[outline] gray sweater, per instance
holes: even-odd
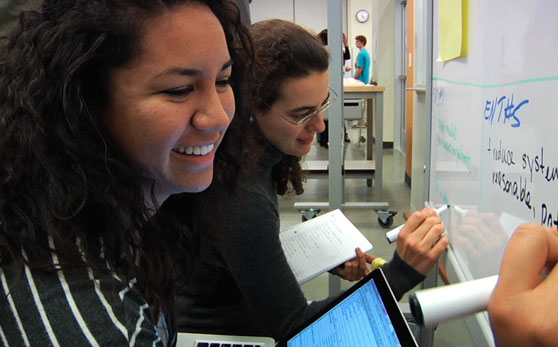
[[[187,282],[176,286],[178,331],[268,336],[278,339],[283,338],[335,298],[308,303],[287,262],[279,240],[279,211],[276,190],[271,178],[272,167],[280,161],[284,154],[270,146],[263,160],[262,166],[258,173],[246,181],[238,195],[225,202],[219,211],[215,211],[216,217],[222,219],[219,240],[211,239],[201,233],[201,259],[197,259],[187,277]],[[399,298],[424,278],[395,255],[395,259],[385,265],[386,274]]]

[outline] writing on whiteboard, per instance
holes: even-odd
[[[558,207],[550,207],[555,204],[543,200],[535,194],[532,187],[537,185],[546,184],[558,184],[558,166],[553,166],[545,162],[545,150],[543,146],[533,152],[525,151],[520,155],[521,160],[516,162],[513,150],[507,148],[506,144],[501,140],[495,141],[489,136],[487,152],[490,152],[492,160],[500,166],[492,171],[491,184],[497,187],[499,191],[505,195],[510,197],[519,203],[525,208],[531,211],[533,218],[540,219],[540,224],[550,226],[558,227]]]
[[[438,134],[437,141],[439,146],[445,150],[448,153],[456,158],[459,162],[463,162],[471,173],[471,157],[463,151],[462,147],[458,147],[444,139]]]
[[[498,186],[505,193],[510,195],[515,198],[520,202],[524,203],[529,210],[534,209],[531,203],[531,193],[528,188],[527,179],[520,176],[515,178],[514,175],[506,175],[506,173],[498,170],[499,171],[493,171],[492,178],[492,183]]]
[[[489,136],[488,143],[488,151],[493,153],[492,154],[493,160],[507,164],[508,166],[515,165],[514,156],[513,150],[507,149],[506,148],[502,146],[502,141],[499,141],[499,142],[498,146],[496,146],[492,147],[491,139]]]
[[[533,172],[541,174],[547,182],[550,182],[558,180],[558,166],[546,166],[544,163],[544,149],[542,146],[540,149],[540,157],[538,153],[531,157],[527,154],[523,154],[522,158],[523,162],[523,169],[529,168],[531,183],[533,178]]]
[[[554,215],[552,213],[547,206],[546,203],[542,203],[541,206],[541,211],[542,209],[541,216],[541,223],[542,225],[551,226],[558,228],[558,208],[556,211]]]
[[[437,104],[443,104],[444,97],[445,93],[445,88],[442,86],[433,86],[432,95],[432,101]]]
[[[436,190],[440,198],[441,196],[442,200],[445,204],[449,204],[450,203],[447,194],[440,184],[440,182],[438,181],[436,181]]]
[[[453,125],[447,124],[443,121],[441,119],[437,119],[438,129],[439,127],[440,132],[447,134],[451,139],[457,140],[457,127]]]
[[[514,102],[514,96],[512,93],[511,97],[503,96],[490,99],[485,101],[484,113],[483,117],[493,125],[494,121],[505,125],[509,124],[513,128],[517,128],[521,126],[521,121],[518,112],[523,106],[529,103],[528,99],[523,100],[516,105]]]

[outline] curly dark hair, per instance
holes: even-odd
[[[172,317],[172,246],[185,234],[161,225],[163,218],[151,219],[146,201],[153,200],[153,181],[151,197],[144,196],[142,171],[132,164],[118,148],[101,124],[99,113],[109,101],[108,82],[111,71],[129,62],[139,52],[143,33],[147,30],[149,21],[185,3],[200,3],[209,7],[223,26],[233,66],[231,80],[235,95],[237,110],[243,111],[245,96],[243,80],[246,64],[250,64],[251,46],[247,29],[241,24],[238,8],[227,0],[45,0],[40,10],[21,13],[17,27],[0,41],[0,215],[0,267],[23,268],[23,264],[48,271],[81,267],[99,268],[93,260],[100,252],[98,245],[102,239],[104,256],[110,267],[129,277],[137,277],[141,292],[149,303]],[[235,152],[241,137],[241,130],[234,128],[223,144],[228,149],[220,154],[220,172],[223,176],[236,170]],[[54,266],[45,261],[51,252],[56,252],[60,263]],[[50,238],[56,246],[54,250],[47,247]],[[80,249],[75,248],[79,239]]]
[[[257,62],[253,76],[249,81],[249,87],[252,97],[252,109],[261,112],[267,112],[279,98],[281,89],[286,80],[305,77],[314,72],[326,72],[329,65],[329,55],[317,36],[296,24],[285,20],[273,19],[253,24],[250,28]],[[282,161],[273,168],[272,177],[276,185],[277,193],[282,195],[293,190],[296,194],[302,194],[304,190],[302,184],[304,180],[303,172],[300,165],[300,157],[285,155]],[[288,188],[290,183],[293,188]]]

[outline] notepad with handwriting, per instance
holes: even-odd
[[[302,284],[339,265],[356,256],[355,248],[359,247],[364,253],[372,250],[373,246],[339,209],[337,209],[302,223],[286,228],[280,232],[280,241],[288,262],[299,284]]]

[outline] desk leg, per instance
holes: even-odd
[[[375,166],[375,193],[377,202],[382,200],[382,189],[383,167],[383,93],[377,93],[375,99],[374,105],[375,122],[375,149],[376,153]]]
[[[371,98],[366,99],[367,125],[366,123],[367,131],[367,137],[366,160],[373,160],[373,142],[374,138],[373,133],[373,117],[374,113],[373,104],[373,99]]]
[[[373,99],[371,98],[366,99],[367,125],[366,123],[367,129],[367,139],[366,160],[372,160],[374,156],[373,153],[373,127],[374,129],[373,120],[374,111],[373,106]],[[372,187],[372,179],[367,179],[366,182],[368,187]]]

